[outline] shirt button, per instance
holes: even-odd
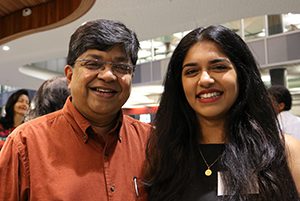
[[[110,191],[113,192],[115,191],[115,186],[113,184],[110,188]]]

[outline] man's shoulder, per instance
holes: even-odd
[[[60,110],[52,113],[47,114],[36,118],[22,124],[15,129],[13,133],[23,133],[21,134],[31,133],[35,130],[41,132],[44,130],[50,130],[50,129],[54,123],[55,122],[60,123],[64,123],[60,121],[54,121],[58,118],[62,117],[63,115],[63,114]]]
[[[129,132],[132,136],[134,133],[138,136],[147,139],[150,133],[153,126],[152,125],[148,123],[142,122],[127,115],[124,115],[123,117],[123,121],[124,127],[127,131],[131,131]]]
[[[135,126],[144,127],[145,129],[149,129],[153,126],[152,125],[148,123],[142,122],[141,121],[136,119],[132,117],[127,115],[123,115],[124,121],[125,122],[131,124]]]
[[[129,116],[125,115],[123,117],[123,123],[122,127],[120,131],[120,136],[123,136],[125,140],[126,139],[130,140],[131,142],[135,142],[144,148],[145,145],[150,135],[152,126],[151,124],[142,122]]]

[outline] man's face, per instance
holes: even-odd
[[[72,99],[73,104],[77,110],[91,122],[97,123],[101,123],[102,119],[108,116],[115,116],[128,99],[130,94],[132,79],[132,73],[118,73],[109,62],[114,63],[131,64],[130,60],[121,46],[116,46],[106,51],[101,51],[94,49],[88,50],[78,57],[73,68],[68,65],[65,68],[65,73],[69,82]],[[99,62],[108,62],[100,68],[92,68],[93,66],[97,66]]]

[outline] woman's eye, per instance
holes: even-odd
[[[215,66],[211,67],[212,70],[219,71],[225,71],[229,68],[228,67],[223,65],[218,65],[220,66]]]
[[[184,71],[184,75],[190,75],[188,76],[194,75],[199,71],[196,69],[188,69]]]

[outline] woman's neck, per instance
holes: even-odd
[[[16,127],[23,123],[24,122],[24,118],[25,116],[24,115],[16,114],[14,116],[14,125],[12,126]]]
[[[218,120],[205,120],[201,119],[200,121],[199,119],[201,132],[200,141],[200,143],[205,144],[220,144],[225,142],[225,137],[224,121]]]

